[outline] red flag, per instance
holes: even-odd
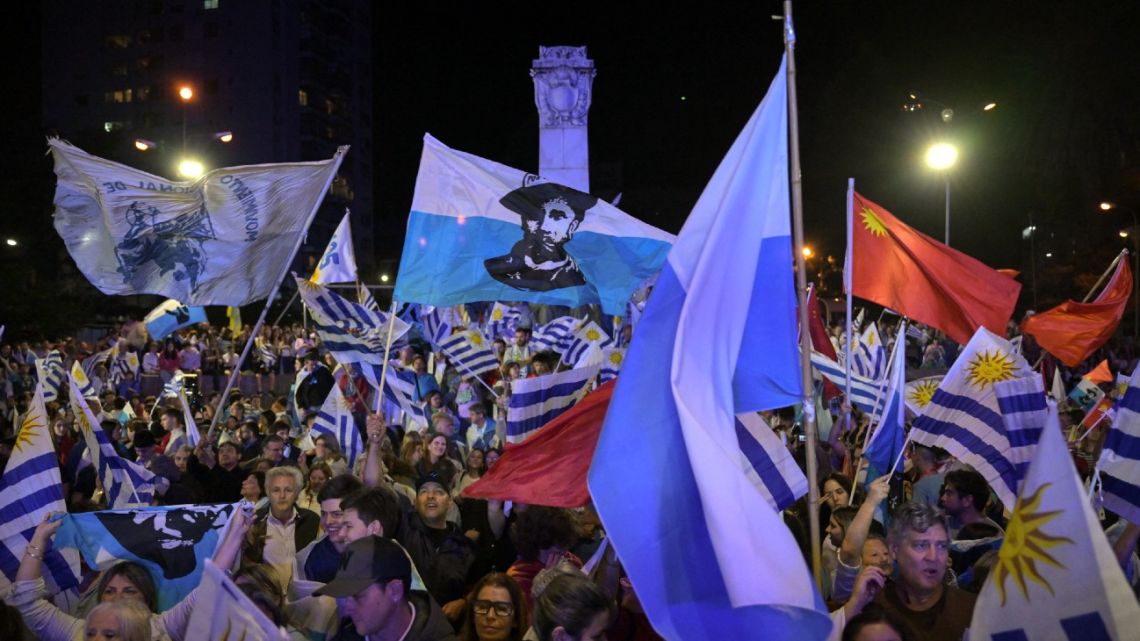
[[[1096,384],[1112,382],[1114,377],[1110,370],[1106,359],[1105,359],[1092,370],[1083,376]]]
[[[616,380],[601,385],[568,410],[544,426],[518,445],[508,446],[495,466],[463,491],[463,496],[502,500],[556,507],[570,508],[584,506],[591,500],[587,485],[587,475]]]
[[[809,295],[806,303],[809,311],[809,328],[813,349],[838,363],[838,359],[834,347],[831,342],[820,313],[815,287],[809,287]],[[822,393],[825,400],[829,400],[842,394],[841,390],[829,380],[824,377]]]
[[[1122,318],[1132,290],[1133,282],[1128,260],[1124,258],[1118,262],[1116,270],[1103,291],[1091,303],[1080,303],[1070,300],[1052,309],[1032,316],[1024,321],[1021,326],[1023,332],[1034,336],[1040,346],[1070,367],[1075,367],[1106,342],[1114,333]]]
[[[855,193],[853,203],[853,223],[851,255],[851,286],[853,295],[875,302],[919,322],[935,327],[960,344],[966,344],[981,325],[1003,337],[1006,333],[1006,324],[1012,313],[1021,287],[1019,283],[963,253],[953,249],[907,226],[883,208]]]

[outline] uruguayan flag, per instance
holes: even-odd
[[[600,368],[598,363],[588,367],[512,381],[511,386],[512,392],[508,402],[506,430],[506,440],[510,443],[518,443],[578,402],[588,391]]]
[[[599,384],[604,383],[617,377],[620,372],[625,356],[626,348],[618,347],[612,347],[603,351],[602,365],[599,374]]]
[[[362,305],[350,301],[318,284],[296,277],[298,289],[304,303],[315,319],[320,321],[322,325],[330,325],[346,331],[358,331],[365,332],[372,331],[387,332],[388,314],[372,310]],[[408,329],[408,325],[396,317],[394,333],[401,336]]]
[[[256,604],[220,569],[209,558],[205,562],[202,578],[195,600],[195,606],[187,624],[187,630],[193,630],[196,638],[227,641],[239,639],[243,641],[276,641],[286,634],[279,631]]]
[[[552,351],[562,353],[568,349],[574,338],[574,332],[581,321],[571,316],[564,316],[555,319],[535,329],[532,333],[529,344],[533,351]]]
[[[205,560],[213,555],[235,506],[227,504],[140,508],[127,510],[112,510],[66,515],[55,539],[55,546],[77,548],[90,567],[103,571],[120,561],[132,561],[141,565],[149,572],[158,588],[158,610],[165,611],[186,597],[199,583]]]
[[[892,464],[896,465],[896,470],[902,470],[901,454],[906,440],[905,425],[905,394],[906,390],[905,333],[900,331],[892,352],[889,382],[885,395],[886,406],[875,430],[868,440],[864,453],[864,456],[873,469],[867,473],[867,479],[873,479],[892,470]]]
[[[353,469],[356,460],[363,451],[364,445],[352,413],[352,406],[344,396],[339,385],[334,384],[321,407],[312,428],[311,434],[314,438],[321,434],[327,434],[332,436],[336,439],[349,463],[349,469]]]
[[[154,474],[139,464],[120,457],[98,420],[79,391],[77,381],[73,378],[70,383],[71,405],[85,439],[86,445],[106,495],[108,508],[125,509],[150,505],[155,491]]]
[[[93,397],[97,396],[94,384],[90,380],[78,361],[73,362],[71,372],[72,394],[78,394],[78,398]]]
[[[600,348],[610,341],[609,335],[595,322],[591,320],[576,331],[570,344],[563,354],[561,363],[576,366],[591,347]]]
[[[859,375],[876,381],[881,380],[884,375],[887,358],[885,347],[878,332],[876,323],[871,322],[859,338],[856,350],[854,352],[852,362],[852,370]]]
[[[437,347],[444,340],[452,334],[452,315],[447,308],[427,306],[422,306],[419,315],[422,325],[422,332],[424,337],[433,347]]]
[[[479,330],[475,329],[469,329],[454,334],[440,342],[439,349],[462,371],[469,375],[478,375],[498,369],[499,363],[490,346]]]
[[[1136,639],[1140,624],[1140,607],[1088,501],[1061,433],[1055,406],[1051,407],[1027,475],[1012,507],[1005,540],[974,607],[968,637],[973,641],[1008,641],[1033,639],[1120,641]],[[1043,399],[1039,376],[1036,396]]]
[[[620,313],[636,287],[659,270],[675,237],[635,219],[607,203],[583,193],[473,155],[452,150],[428,134],[425,139],[395,292],[396,299],[440,305],[489,300],[526,301],[572,307],[600,303],[607,314]]]
[[[690,214],[656,282],[611,399],[589,473],[589,488],[597,510],[654,629],[665,639],[703,640],[756,639],[809,641],[826,638],[833,628],[803,557],[779,514],[771,506],[759,482],[742,468],[735,417],[746,412],[790,406],[802,400],[796,321],[789,197],[786,68],[783,62],[766,96],[725,157]]]
[[[947,373],[923,414],[917,418],[912,428],[911,437],[915,443],[942,448],[960,460],[972,466],[985,477],[998,497],[1007,508],[1013,504],[1024,469],[1017,468],[1012,460],[1011,443],[1001,416],[994,383],[1037,375],[1022,357],[1014,353],[1008,342],[983,328],[979,328]]]
[[[44,384],[43,393],[45,402],[51,402],[57,400],[65,383],[66,375],[62,356],[58,350],[52,350],[42,359],[35,359],[38,380]]]
[[[155,294],[175,299],[187,305],[242,305],[267,297],[274,289],[294,254],[296,242],[307,230],[348,148],[342,146],[332,160],[258,165],[214,169],[194,181],[175,182],[91,155],[59,139],[49,140],[57,177],[54,224],[79,269],[101,292],[114,295]]]
[[[787,508],[808,492],[808,481],[789,450],[760,415],[754,412],[737,415],[735,425],[738,445],[740,449],[744,472],[750,477],[769,504],[778,512]]]
[[[412,421],[425,428],[429,426],[430,421],[422,404],[414,401],[416,386],[414,373],[391,365],[388,370],[383,390],[383,397],[398,406],[403,413]],[[381,366],[362,365],[368,379],[375,387],[379,387],[379,380],[381,373]]]
[[[1104,506],[1132,523],[1140,523],[1140,367],[1136,367],[1123,398],[1118,403],[1116,416],[1107,434],[1097,466],[1103,494]]]
[[[362,283],[358,283],[357,288],[357,301],[360,305],[373,312],[380,313],[380,308],[373,296],[369,288]]]
[[[1035,452],[1048,416],[1048,410],[1043,381],[1040,376],[1031,376],[994,383],[994,387],[1000,412],[1007,431],[1010,447],[1008,458],[1012,462],[1018,479],[1024,479]]]
[[[0,553],[0,569],[8,581],[14,581],[22,557],[35,529],[49,512],[65,512],[66,508],[59,469],[59,462],[49,431],[49,423],[43,396],[43,384],[40,382],[26,414],[20,422],[13,450],[0,483]],[[52,593],[78,585],[80,571],[78,555],[58,543],[44,555],[44,577]]]
[[[520,306],[513,306],[509,307],[500,302],[496,302],[489,313],[485,328],[485,335],[491,339],[506,337],[513,337],[516,328],[522,316]]]
[[[858,376],[852,371],[851,380],[850,403],[874,417],[878,416],[885,404],[886,395],[885,390],[885,381],[876,381]],[[812,351],[811,356],[811,363],[816,370],[842,390],[846,388],[846,374],[844,366],[837,363],[825,355]]]
[[[321,284],[344,283],[357,281],[357,271],[353,247],[349,212],[346,208],[346,213],[335,231],[310,280],[314,283]]]
[[[944,377],[943,375],[937,375],[913,380],[906,384],[906,406],[916,416],[922,414],[932,398],[939,385]],[[908,330],[907,338],[913,337]]]
[[[189,404],[184,388],[179,390],[179,398],[182,409],[187,439],[191,447],[197,447],[201,439],[201,435]]]
[[[184,305],[175,299],[167,299],[144,317],[143,321],[152,339],[159,341],[179,329],[195,324],[207,322],[205,309],[200,306],[192,306]]]

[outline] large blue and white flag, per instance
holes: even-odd
[[[571,343],[564,352],[561,361],[564,364],[576,366],[591,347],[600,349],[612,342],[609,335],[595,322],[591,320],[575,331]]]
[[[276,641],[289,635],[283,630],[279,631],[256,604],[220,569],[208,558],[205,563],[199,588],[195,598],[194,607],[185,629],[195,631],[186,638],[209,640]]]
[[[154,474],[138,463],[126,460],[120,456],[95,415],[78,389],[78,383],[73,377],[70,382],[71,406],[85,440],[87,450],[106,495],[108,507],[112,509],[124,509],[148,506],[152,502],[155,491]]]
[[[665,638],[695,641],[757,638],[806,640],[827,638],[832,626],[800,550],[778,513],[770,506],[762,484],[744,468],[735,417],[745,412],[790,406],[802,400],[797,332],[789,199],[786,68],[782,62],[765,98],[723,160],[687,220],[649,298],[611,400],[589,474],[589,488],[602,521],[655,630]]]
[[[229,504],[213,505],[191,505],[102,511],[66,515],[62,526],[56,535],[55,544],[58,548],[70,547],[78,549],[89,566],[98,570],[104,570],[121,561],[132,561],[141,565],[150,573],[158,589],[158,609],[163,612],[178,603],[199,584],[205,560],[212,556],[221,540],[234,506]]]
[[[36,528],[49,512],[66,512],[58,459],[49,431],[49,423],[43,396],[43,384],[39,383],[27,413],[20,422],[13,450],[0,482],[0,569],[7,581],[14,581],[24,551]],[[78,555],[57,544],[44,555],[44,577],[50,592],[54,593],[78,585],[80,572]]]
[[[1103,495],[1104,507],[1133,523],[1140,523],[1140,366],[1133,373],[1123,397],[1118,403],[1116,416],[1107,434],[1097,466]]]
[[[205,310],[202,306],[191,306],[185,305],[174,299],[167,299],[146,315],[143,320],[148,332],[153,340],[161,341],[167,336],[178,330],[195,324],[208,322]]]
[[[852,358],[852,371],[863,377],[877,381],[882,379],[886,372],[887,358],[886,348],[879,334],[876,324],[872,321],[858,338],[858,342]]]
[[[323,161],[256,165],[215,169],[192,181],[173,181],[89,154],[57,138],[48,141],[55,163],[56,183],[54,225],[83,275],[100,291],[114,295],[155,294],[173,298],[187,305],[242,305],[267,297],[275,288],[300,239],[307,230],[348,148],[342,146],[333,158]]]
[[[1007,341],[983,328],[979,328],[946,374],[922,415],[915,420],[911,433],[911,440],[922,445],[942,448],[963,462],[973,466],[987,480],[997,496],[1007,508],[1014,503],[1019,482],[1026,469],[1015,465],[1006,426],[1002,420],[994,383],[1037,375],[1021,355],[1015,354]]]
[[[342,392],[338,384],[334,384],[319,410],[311,431],[313,438],[322,434],[330,435],[336,439],[342,452],[349,462],[349,469],[353,469],[357,459],[364,450],[364,444],[352,413],[352,406]]]
[[[325,284],[355,282],[358,278],[352,239],[349,211],[346,209],[345,215],[336,229],[310,280],[314,283]]]
[[[585,367],[523,379],[517,379],[511,382],[511,394],[508,401],[506,424],[506,442],[519,443],[574,405],[590,391],[590,385],[599,372],[600,364],[595,363]]]
[[[476,156],[451,149],[426,134],[394,296],[399,300],[414,301],[438,306],[477,301],[524,301],[572,307],[600,303],[606,313],[619,314],[636,287],[659,270],[675,237],[640,221],[592,196]]]
[[[1055,408],[1051,407],[1033,460],[1012,508],[1005,540],[974,607],[969,637],[972,641],[1009,641],[1035,639],[1123,641],[1136,638],[1140,625],[1140,607],[1089,503],[1064,441]]]
[[[1048,410],[1043,381],[1040,376],[1031,376],[994,383],[994,390],[1010,444],[1008,457],[1015,469],[1019,482],[1023,481],[1033,458],[1048,416]]]
[[[500,302],[495,302],[488,315],[485,327],[485,335],[491,339],[513,337],[522,315],[521,305],[507,306]]]
[[[902,460],[900,455],[904,448],[906,439],[905,424],[906,365],[905,358],[905,331],[900,331],[892,352],[889,364],[889,383],[885,392],[886,405],[877,427],[869,439],[863,454],[872,469],[867,475],[867,479],[874,479],[888,472],[902,469]],[[896,465],[895,470],[891,469],[892,463]]]
[[[532,352],[543,351],[564,352],[568,349],[574,338],[574,333],[581,321],[571,316],[563,316],[552,320],[534,329],[529,342]]]
[[[744,463],[744,470],[774,510],[783,511],[808,492],[808,481],[788,448],[758,413],[748,412],[736,416],[736,434]]]
[[[67,373],[63,363],[62,353],[53,349],[46,354],[44,358],[35,358],[35,364],[38,381],[43,383],[44,402],[52,402],[57,400],[65,384]]]
[[[438,347],[454,364],[461,371],[468,375],[476,376],[499,369],[499,362],[488,342],[478,329],[468,329],[453,334],[440,342]]]
[[[850,403],[874,417],[879,415],[886,403],[885,385],[880,381],[876,381],[851,373]],[[812,366],[822,375],[842,390],[846,389],[846,371],[844,366],[824,355],[813,350],[810,357]]]

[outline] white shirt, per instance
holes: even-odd
[[[267,536],[263,552],[263,560],[275,569],[284,587],[294,574],[297,553],[295,535],[295,530],[297,519],[297,512],[295,506],[288,521],[283,523],[273,516],[272,511],[267,515],[266,530]]]

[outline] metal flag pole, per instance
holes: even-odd
[[[277,318],[273,324],[273,327],[277,327],[280,323],[283,318],[290,308],[293,303],[297,298],[299,294],[299,289],[294,292],[293,295],[286,304]]]
[[[803,402],[803,420],[806,439],[806,455],[809,501],[809,525],[812,554],[812,570],[816,586],[821,586],[821,571],[820,526],[817,505],[819,500],[817,478],[817,436],[810,361],[811,348],[809,312],[806,305],[806,267],[803,252],[804,244],[802,182],[799,146],[794,50],[795,34],[792,19],[791,0],[784,0],[784,27],[787,70],[789,148],[793,225],[796,267],[796,288],[798,303],[801,351],[800,356]]]
[[[851,365],[853,310],[852,279],[853,257],[853,221],[854,177],[849,177],[848,184],[845,215],[847,250],[844,274],[844,284],[846,295],[846,324],[845,371],[844,423],[848,430],[852,430],[851,383]]]
[[[309,215],[304,232],[298,234],[293,248],[272,291],[268,296],[262,311],[237,361],[233,365],[233,371],[219,400],[219,406],[213,416],[207,435],[207,441],[211,438],[222,414],[223,405],[226,401],[231,390],[241,372],[241,365],[247,358],[256,337],[259,333],[265,322],[270,307],[282,283],[289,272],[291,264],[304,240],[328,189],[336,175],[342,160],[350,147],[341,145],[333,159],[333,166],[321,191],[321,196],[314,205]]]

